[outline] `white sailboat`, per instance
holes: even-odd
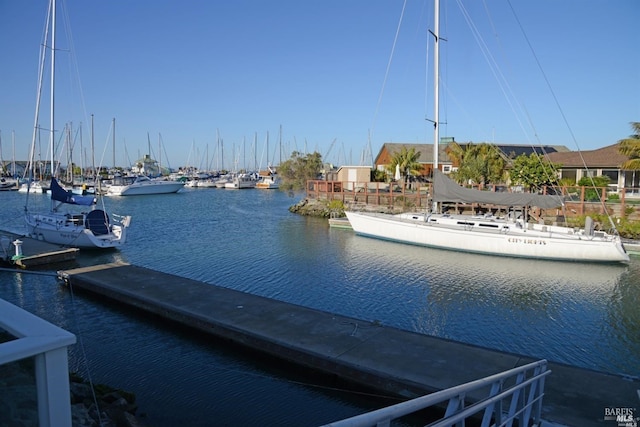
[[[55,66],[56,4],[55,0],[51,0],[47,26],[51,25],[51,44],[43,43],[43,49],[50,45],[51,57],[50,119],[51,179],[51,210],[44,213],[33,213],[28,210],[28,195],[25,210],[25,217],[27,232],[30,237],[52,243],[68,246],[83,248],[114,248],[123,246],[126,242],[127,230],[131,220],[131,216],[108,215],[104,210],[95,208],[96,198],[92,196],[79,196],[63,189],[53,176],[54,168],[54,163],[55,106]],[[40,91],[38,89],[38,98],[36,108],[33,143],[35,145],[39,119]],[[91,207],[92,209],[79,212],[73,211],[61,212],[62,206],[66,207],[77,206]],[[40,67],[40,86],[42,81],[45,53],[42,53]]]
[[[277,171],[273,169],[269,163],[269,146],[268,133],[267,136],[266,144],[267,162],[267,171],[260,171],[258,180],[255,187],[259,189],[279,189],[280,185],[280,178],[277,174]],[[281,135],[280,137],[280,144],[281,142]],[[280,131],[280,135],[283,133]]]
[[[406,213],[396,215],[350,211],[345,212],[353,229],[359,235],[416,245],[452,250],[502,256],[538,259],[589,262],[629,262],[629,258],[619,236],[595,230],[589,217],[584,229],[538,224],[527,222],[526,211],[527,207],[554,208],[564,204],[559,196],[546,196],[533,194],[497,193],[484,192],[461,187],[444,175],[438,168],[439,113],[439,3],[435,0],[434,54],[435,58],[434,92],[435,102],[434,160],[432,190],[434,212]],[[505,217],[460,215],[435,212],[442,202],[484,203],[508,207],[521,207],[522,217],[515,215]]]

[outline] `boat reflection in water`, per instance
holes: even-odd
[[[640,352],[637,309],[640,298],[639,287],[630,282],[629,268],[638,268],[636,262],[631,265],[574,263],[497,257],[426,248],[376,240],[353,235],[351,239],[345,239],[345,252],[351,277],[348,283],[358,283],[365,298],[384,303],[376,307],[369,307],[383,324],[401,316],[398,310],[403,310],[402,316],[407,320],[398,327],[417,332],[514,353],[519,353],[598,370],[611,369],[610,362],[601,364],[592,354],[602,354],[601,346],[611,347],[610,353],[621,353],[616,359],[628,361],[628,351]],[[385,277],[387,295],[383,299],[382,289],[367,289],[367,277],[374,288],[381,285],[374,278]],[[612,335],[601,326],[604,318],[618,332]],[[626,361],[615,367],[621,372],[630,372]],[[394,313],[387,316],[386,309]],[[345,231],[331,230],[336,233]]]

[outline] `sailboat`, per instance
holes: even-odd
[[[255,187],[259,189],[279,189],[280,183],[280,178],[277,174],[277,171],[273,169],[269,163],[269,144],[268,133],[267,136],[266,142],[267,164],[267,171],[260,171],[259,176],[258,182],[256,183]],[[280,145],[281,143],[281,137],[282,131],[280,131]]]
[[[51,207],[49,211],[44,213],[33,213],[28,210],[28,195],[25,210],[25,217],[27,232],[30,237],[51,243],[82,248],[114,248],[123,246],[126,242],[127,232],[131,220],[131,216],[108,215],[104,210],[95,208],[97,201],[96,197],[77,195],[62,188],[54,176],[55,96],[55,59],[56,47],[55,43],[56,27],[56,0],[51,0],[47,25],[51,25],[51,41],[50,45],[51,57],[50,118],[51,182]],[[39,114],[40,96],[41,91],[38,89],[38,97],[36,108],[33,143],[35,145]],[[73,211],[61,212],[62,207],[83,206],[85,210],[79,212]],[[41,55],[40,74],[40,85],[42,81],[45,54]],[[43,49],[46,49],[47,43],[43,43]],[[49,38],[46,31],[45,38]]]
[[[462,187],[447,177],[438,167],[439,118],[439,0],[435,0],[434,51],[434,96],[435,100],[434,135],[434,159],[432,189],[432,212],[389,214],[347,211],[346,215],[355,233],[359,235],[409,244],[458,251],[519,258],[590,262],[629,263],[629,257],[618,235],[594,230],[593,220],[587,218],[585,227],[581,229],[528,222],[527,209],[532,206],[547,209],[561,207],[563,203],[562,197],[549,195],[486,192]],[[442,202],[483,203],[512,208],[512,214],[501,217],[490,215],[460,215],[438,212]],[[514,207],[520,208],[519,215],[515,213]]]

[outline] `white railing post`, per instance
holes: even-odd
[[[67,347],[76,343],[76,337],[72,334],[35,316],[5,301],[0,299],[0,327],[16,338],[0,344],[0,365],[31,358],[34,360],[34,371],[37,393],[38,425],[42,427],[71,427],[72,423],[70,399]]]
[[[69,381],[67,347],[54,350],[40,354],[35,357],[35,365],[38,403],[39,425],[43,427],[72,426]]]

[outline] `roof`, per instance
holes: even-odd
[[[338,170],[343,169],[371,169],[371,167],[367,165],[343,165],[338,168]]]
[[[584,168],[586,166],[590,168],[613,168],[617,169],[630,158],[619,153],[619,143],[618,143],[598,149],[585,151],[558,152],[549,154],[548,158],[551,162],[561,164],[561,167],[574,168]]]
[[[506,156],[510,158],[514,158],[519,156],[523,154],[528,156],[535,152],[540,155],[549,154],[559,152],[571,152],[568,148],[564,146],[555,146],[547,145],[537,146],[527,145],[505,144],[494,144],[497,148],[501,150]]]
[[[566,146],[546,145],[537,146],[510,144],[492,144],[502,151],[507,158],[516,157],[522,154],[530,155],[535,152],[541,155],[553,153],[570,153],[570,151]],[[412,149],[421,154],[417,162],[430,164],[433,163],[433,144],[394,143],[384,143],[376,158],[376,165],[381,155],[385,150],[392,155],[404,148],[408,150]],[[447,144],[442,142],[439,146],[439,163],[453,163],[446,152]],[[481,144],[477,143],[465,142],[467,143],[457,143],[461,146],[465,146],[469,144]]]
[[[400,151],[403,147],[408,150],[415,149],[415,153],[420,153],[420,157],[418,158],[418,162],[424,164],[433,164],[433,144],[396,143],[384,143],[375,159],[375,163],[378,164],[378,160],[384,151],[386,151],[391,155]],[[439,163],[451,163],[451,160],[445,151],[446,149],[446,144],[439,144]]]

